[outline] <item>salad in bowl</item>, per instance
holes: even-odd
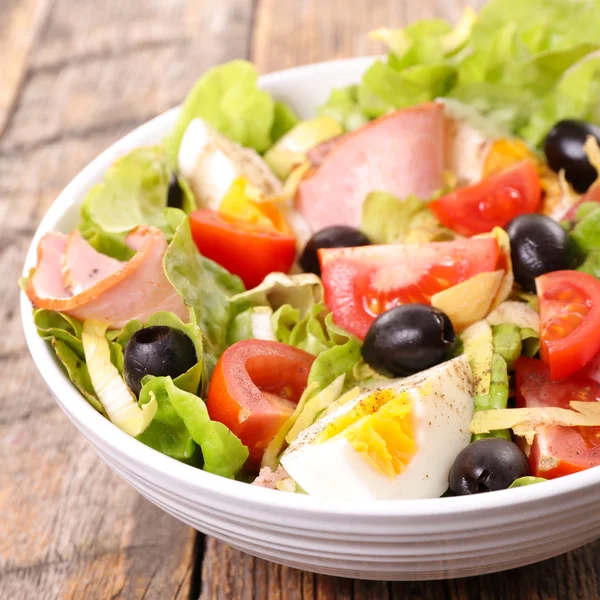
[[[273,490],[335,501],[423,499],[476,494],[539,483],[600,465],[600,133],[597,94],[600,78],[600,47],[584,3],[493,1],[478,15],[467,9],[455,28],[442,21],[420,21],[404,29],[379,29],[371,34],[390,48],[388,58],[374,60],[356,84],[334,89],[312,118],[301,120],[290,106],[261,89],[255,67],[241,59],[211,69],[194,85],[163,142],[134,149],[114,162],[84,198],[76,228],[45,233],[36,246],[37,262],[21,281],[39,335],[47,341],[71,382],[95,410],[138,441],[171,458],[208,472]]]

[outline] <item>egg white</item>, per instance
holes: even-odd
[[[237,177],[244,177],[267,197],[279,193],[281,189],[281,183],[271,171],[260,155],[250,148],[245,148],[223,135],[202,119],[196,118],[190,122],[181,141],[178,153],[178,166],[180,174],[187,179],[201,205],[217,211],[221,201]]]
[[[346,413],[372,392],[366,392],[301,433],[281,457],[281,463],[290,475],[308,494],[331,500],[377,500],[433,498],[442,495],[447,488],[449,470],[456,456],[470,441],[469,425],[474,411],[471,374],[467,359],[464,355],[407,378],[393,380],[379,387],[410,395],[414,437],[418,449],[404,471],[392,480],[375,468],[340,434],[322,443],[315,443],[315,439],[327,425]]]

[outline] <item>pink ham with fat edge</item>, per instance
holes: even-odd
[[[52,233],[45,235],[38,246],[38,263],[27,284],[27,294],[34,307],[64,312],[80,320],[93,319],[108,323],[110,328],[121,328],[130,320],[137,319],[144,321],[153,314],[160,311],[171,311],[184,320],[188,319],[188,310],[165,275],[162,262],[167,243],[162,231],[154,227],[142,226],[131,232],[125,242],[137,251],[128,263],[123,263],[118,270],[114,270],[117,265],[106,260],[106,256],[98,253],[81,238],[74,237],[71,242],[77,245],[81,253],[65,251],[68,245],[66,235]],[[63,280],[63,273],[69,274],[66,278],[73,289],[86,284],[86,271],[89,276],[97,268],[107,275],[98,281],[93,274],[94,283],[76,294],[68,297],[57,295],[62,286],[63,294],[69,294]],[[62,243],[62,252],[58,252]]]
[[[444,110],[441,104],[432,102],[392,113],[376,120],[355,131],[340,138],[333,148],[327,148],[322,164],[311,172],[300,184],[296,200],[296,207],[307,220],[314,231],[333,225],[360,226],[362,205],[367,194],[373,191],[385,191],[402,199],[413,194],[425,200],[442,186],[444,166]]]
[[[67,237],[67,243],[61,259],[61,270],[64,287],[73,295],[78,294],[93,286],[123,268],[125,263],[98,252],[84,239],[78,230],[74,230]]]

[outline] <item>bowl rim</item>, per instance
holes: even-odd
[[[94,409],[77,390],[63,372],[52,354],[48,344],[37,335],[30,303],[25,293],[21,291],[20,302],[22,322],[27,344],[35,365],[62,409],[87,439],[94,438],[143,472],[146,478],[162,485],[167,481],[192,493],[205,491],[256,509],[265,510],[291,511],[302,516],[393,517],[439,517],[475,512],[491,512],[544,501],[568,494],[583,495],[585,489],[600,485],[600,466],[536,485],[471,496],[410,500],[362,501],[335,502],[301,494],[284,493],[221,477],[177,461],[145,445],[118,428]],[[36,248],[42,235],[53,229],[65,214],[114,160],[132,148],[143,145],[145,137],[159,137],[175,119],[180,107],[175,107],[146,122],[121,138],[95,158],[75,176],[54,201],[42,219],[32,239],[23,270],[24,276],[36,262]],[[366,67],[377,57],[360,57],[321,62],[287,69],[261,76],[259,82],[261,87],[292,84],[301,76],[327,75],[333,69],[346,68],[353,70]]]

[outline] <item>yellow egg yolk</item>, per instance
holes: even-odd
[[[320,444],[336,436],[344,437],[359,454],[374,468],[392,480],[403,472],[416,452],[417,446],[414,439],[410,395],[405,392],[400,394],[390,389],[376,391],[367,396],[349,411],[327,425],[315,441]]]

